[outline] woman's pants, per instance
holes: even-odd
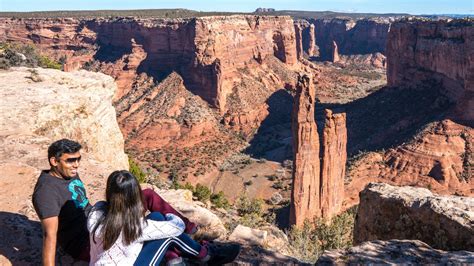
[[[145,242],[141,251],[139,255],[134,264],[135,265],[159,265],[169,247],[176,247],[185,256],[190,256],[196,258],[204,258],[207,254],[207,249],[189,237],[187,234],[184,233],[176,237],[173,237],[149,241]],[[152,212],[145,218],[157,221],[164,221],[166,220],[162,214],[158,212]]]

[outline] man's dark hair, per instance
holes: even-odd
[[[74,153],[79,151],[82,147],[79,143],[68,139],[63,139],[56,141],[51,144],[48,149],[48,160],[53,157],[58,158],[59,158],[65,153]]]

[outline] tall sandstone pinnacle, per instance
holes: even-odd
[[[325,110],[326,114],[325,125],[322,141],[322,157],[320,162],[320,145],[316,122],[314,118],[315,88],[310,77],[304,75],[298,77],[295,100],[292,117],[293,145],[294,152],[293,175],[293,183],[290,208],[290,224],[300,227],[304,224],[305,220],[312,221],[316,218],[330,219],[341,210],[344,197],[344,185],[345,167],[347,156],[346,148],[347,142],[346,114],[334,114],[329,110]]]
[[[321,215],[319,200],[320,178],[319,137],[314,117],[315,89],[310,77],[306,75],[298,77],[295,100],[292,117],[293,145],[294,154],[293,171],[293,181],[290,210],[290,223],[299,227],[303,225],[305,219],[312,219]]]
[[[309,57],[317,55],[316,54],[316,47],[315,32],[315,28],[314,24],[310,24],[309,29],[309,39],[308,50],[307,52]]]
[[[303,34],[303,30],[301,26],[302,25],[296,24],[294,25],[295,29],[296,47],[297,55],[297,59],[300,60],[303,58],[303,42],[302,38]]]
[[[321,207],[322,217],[327,218],[333,217],[335,215],[341,210],[344,197],[344,188],[345,166],[347,158],[347,138],[346,117],[346,113],[334,114],[330,110],[326,109],[325,127],[323,133],[323,142],[322,146],[323,152],[321,172]]]

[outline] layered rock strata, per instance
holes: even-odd
[[[116,103],[132,89],[139,86],[142,73],[152,78],[159,83],[174,71],[182,76],[186,89],[198,95],[220,111],[230,127],[250,133],[267,116],[255,113],[255,108],[265,111],[267,107],[265,102],[272,93],[283,87],[285,83],[294,83],[290,70],[297,62],[295,35],[292,18],[285,16],[280,17],[262,16],[217,16],[186,19],[141,19],[129,18],[107,19],[0,19],[0,41],[33,43],[50,55],[57,59],[63,58],[65,70],[73,70],[83,65],[110,75],[116,78],[119,87],[114,99]],[[92,58],[96,61],[92,66],[87,61]]]
[[[314,117],[315,99],[315,89],[310,77],[304,75],[299,77],[297,85],[292,117],[293,143],[294,156],[293,167],[293,181],[290,210],[290,223],[301,227],[306,219],[311,222],[315,218],[321,218],[329,219],[341,211],[344,194],[344,185],[345,167],[347,156],[346,148],[347,140],[347,134],[345,114],[332,114],[331,110],[326,110],[326,118],[322,146],[320,152],[320,142]]]
[[[474,251],[474,216],[472,212],[474,208],[474,198],[453,196],[438,196],[423,188],[407,187],[396,187],[382,183],[371,183],[360,193],[360,203],[354,229],[354,240],[356,244],[366,241],[377,240],[404,239],[415,239],[420,240],[435,248],[445,250],[463,250]]]
[[[384,54],[390,26],[390,21],[382,18],[374,19],[367,19],[357,20],[336,18],[331,20],[325,19],[308,19],[309,23],[314,24],[316,45],[319,47],[319,55],[322,60],[331,60],[333,48],[333,41],[338,45],[340,55],[372,54],[378,52]]]
[[[381,175],[400,184],[410,184],[406,182],[414,181],[418,182],[418,185],[424,185],[441,192],[452,190],[469,190],[469,183],[472,182],[472,152],[471,148],[474,129],[457,124],[450,120],[445,120],[441,122],[433,125],[431,129],[427,130],[419,137],[412,142],[401,146],[386,153],[384,159],[386,163],[387,169],[382,170]]]
[[[413,87],[429,84],[438,84],[443,87],[447,96],[456,103],[456,107],[452,114],[453,118],[474,127],[474,119],[474,75],[473,52],[474,48],[474,22],[470,20],[436,21],[423,21],[415,20],[394,23],[391,28],[387,48],[388,63],[387,68],[387,78],[389,86],[400,87],[406,86]]]

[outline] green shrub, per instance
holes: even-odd
[[[293,249],[294,256],[304,261],[311,262],[315,262],[320,255],[326,250],[335,249],[344,249],[349,248],[352,244],[353,230],[356,211],[358,207],[354,207],[333,218],[330,223],[325,223],[323,220],[319,219],[311,223],[308,221],[305,222],[302,228],[292,227],[287,234],[290,244]]]
[[[129,160],[130,171],[137,179],[140,183],[144,183],[147,181],[146,178],[146,174],[134,160],[130,157],[129,156],[128,162]]]
[[[210,189],[207,187],[198,183],[195,188],[193,194],[194,196],[198,198],[198,200],[204,202],[210,199],[211,193]]]
[[[50,68],[54,69],[61,70],[62,66],[60,63],[56,62],[53,60],[45,56],[40,55],[39,58],[39,66],[45,68]]]
[[[262,199],[250,199],[245,195],[241,195],[237,201],[237,210],[240,216],[243,216],[249,214],[254,214],[261,215],[263,210],[263,203],[264,203]]]
[[[35,46],[31,44],[5,43],[0,43],[0,59],[3,61],[7,61],[8,63],[3,62],[0,67],[7,70],[11,66],[17,66],[38,67],[58,69],[62,69],[62,64],[57,62],[50,58],[44,55],[40,55]]]
[[[221,191],[216,194],[212,194],[210,199],[212,204],[218,208],[221,208],[228,209],[230,206],[228,199],[227,199],[222,191]]]

